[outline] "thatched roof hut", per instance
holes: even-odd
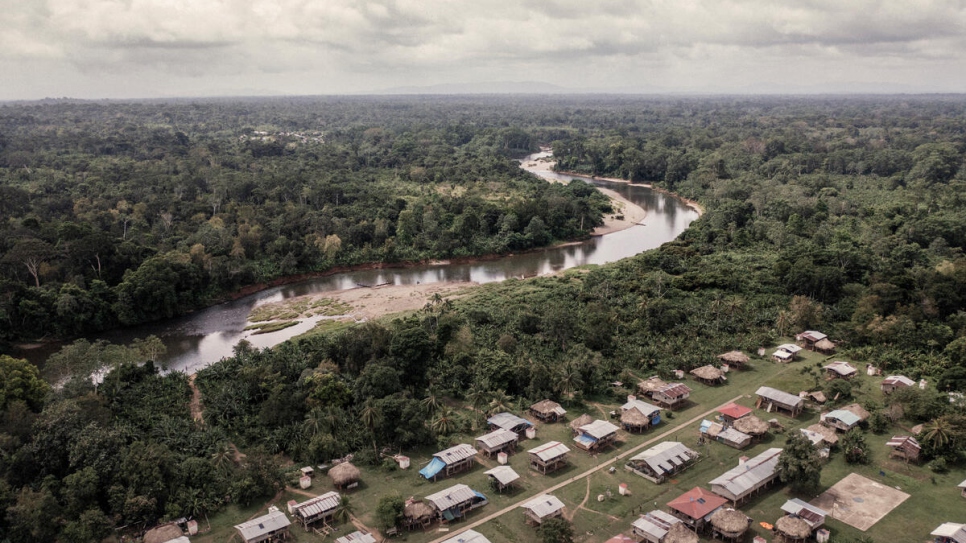
[[[717,356],[718,359],[735,367],[741,367],[750,361],[750,357],[742,352],[737,350],[735,350]]]
[[[164,525],[158,526],[147,531],[143,538],[144,543],[166,543],[184,536],[182,529],[173,522]]]
[[[584,414],[571,421],[569,424],[574,433],[579,433],[579,428],[593,422],[595,419],[588,414]]]
[[[747,531],[750,521],[749,517],[737,510],[729,508],[720,508],[711,515],[710,522],[716,532],[723,537],[730,539],[738,539]]]
[[[691,374],[698,380],[707,384],[717,384],[725,380],[724,373],[719,369],[711,365],[707,365],[691,370]]]
[[[835,344],[827,338],[824,338],[814,344],[814,350],[821,352],[825,354],[833,354],[835,351]]]
[[[644,395],[650,397],[654,392],[668,384],[666,381],[657,376],[653,376],[638,383],[638,390]]]
[[[555,422],[563,418],[567,411],[558,403],[548,399],[546,399],[532,405],[529,410],[532,415],[544,422]]]
[[[404,508],[404,515],[406,522],[410,529],[420,526],[424,528],[432,522],[435,516],[435,512],[433,508],[427,504],[421,501],[407,501]]]
[[[671,526],[668,530],[667,534],[664,539],[664,543],[699,543],[698,535],[690,529],[683,523],[678,523]]]
[[[839,440],[839,437],[834,429],[820,424],[812,424],[805,429],[822,435],[824,440],[829,446],[833,446],[837,444]]]
[[[760,436],[766,433],[769,429],[769,424],[764,420],[754,415],[748,415],[734,421],[733,426],[735,429],[743,433],[754,436]]]
[[[775,524],[775,530],[787,541],[803,541],[808,539],[811,535],[811,529],[806,521],[800,518],[791,516],[785,516],[778,519]]]
[[[328,475],[332,480],[335,487],[341,490],[359,481],[361,476],[361,471],[349,462],[342,462],[329,469]]]
[[[649,427],[651,424],[651,420],[637,409],[632,408],[622,412],[620,419],[621,424],[626,429],[637,429]]]

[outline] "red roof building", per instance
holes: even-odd
[[[700,487],[696,487],[691,490],[679,496],[667,504],[671,512],[696,529],[702,527],[706,517],[727,503],[726,499]]]
[[[718,409],[718,412],[722,414],[729,422],[739,419],[751,413],[753,409],[732,402]]]

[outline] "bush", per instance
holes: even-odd
[[[947,462],[944,457],[939,457],[932,461],[929,465],[930,470],[936,473],[945,473],[948,469]]]

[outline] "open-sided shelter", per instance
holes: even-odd
[[[803,542],[810,538],[812,533],[811,529],[806,521],[798,517],[787,515],[778,519],[773,527],[775,532],[785,543],[794,543]]]
[[[487,419],[488,426],[491,430],[502,429],[512,431],[518,434],[521,434],[534,425],[531,422],[523,418],[508,412],[501,412],[493,415]]]
[[[597,451],[612,444],[616,439],[619,428],[610,422],[599,419],[578,428],[579,434],[573,438],[577,446],[587,451]]]
[[[726,499],[700,487],[695,487],[667,503],[671,513],[680,519],[689,527],[696,531],[702,530],[709,520],[712,513],[727,503]]]
[[[813,351],[828,355],[834,354],[836,349],[836,344],[827,338],[825,338],[815,343],[814,346]]]
[[[475,439],[475,441],[478,449],[488,457],[501,452],[511,452],[515,450],[519,439],[519,435],[513,431],[502,429],[498,429]]]
[[[762,386],[757,389],[756,394],[758,398],[755,406],[770,413],[774,410],[786,413],[793,417],[797,417],[801,412],[804,406],[804,400],[798,396],[766,386]]]
[[[458,484],[425,497],[425,501],[436,511],[436,517],[443,522],[448,522],[459,519],[472,510],[486,505],[488,501],[485,495],[474,490],[464,484]]]
[[[407,500],[404,509],[404,522],[409,530],[420,528],[424,529],[431,525],[436,518],[434,509],[426,503],[420,500]]]
[[[339,493],[332,491],[299,503],[292,507],[293,515],[297,522],[302,525],[305,530],[308,530],[310,526],[318,522],[327,523],[332,520],[340,504],[341,497]]]
[[[735,541],[743,537],[753,520],[743,513],[731,508],[720,508],[711,515],[710,522],[713,537],[728,540]]]
[[[509,466],[498,466],[498,467],[485,471],[484,473],[489,476],[495,488],[500,492],[512,487],[521,477]]]
[[[624,467],[629,470],[658,484],[664,482],[667,478],[687,469],[699,458],[699,453],[678,442],[669,441],[658,444],[630,458]]]
[[[349,462],[342,462],[330,468],[327,474],[332,481],[335,488],[342,490],[357,487],[361,477],[361,471]]]
[[[562,517],[565,507],[562,501],[552,495],[544,494],[526,502],[520,506],[524,511],[525,517],[528,524],[537,525],[541,524],[546,519],[551,518]]]
[[[754,415],[750,415],[734,421],[733,426],[734,429],[740,432],[751,436],[754,438],[760,437],[767,433],[769,429],[769,425],[768,422]]]
[[[911,461],[918,462],[921,451],[921,446],[915,438],[910,436],[894,436],[885,444],[891,448],[890,457],[898,457],[903,459],[907,462]]]
[[[276,507],[270,506],[267,514],[234,526],[245,543],[259,543],[269,541],[278,541],[287,539],[290,535],[289,530],[291,523],[287,516]]]
[[[708,385],[717,385],[727,380],[724,374],[720,369],[710,365],[706,365],[694,369],[690,371],[691,375],[698,381]]]
[[[739,369],[744,367],[750,360],[749,356],[738,350],[728,352],[718,355],[717,358],[731,367]]]
[[[478,451],[469,444],[460,444],[436,453],[430,463],[418,472],[427,479],[435,481],[439,477],[447,477],[453,474],[468,470],[475,464],[475,457]]]
[[[546,399],[532,405],[529,410],[532,416],[545,423],[552,423],[563,419],[567,412],[559,403]]]
[[[644,542],[649,543],[663,543],[666,536],[670,528],[676,524],[681,523],[681,519],[660,510],[654,510],[640,517],[632,523],[632,533]]]
[[[778,448],[771,448],[729,470],[709,483],[713,492],[731,501],[735,505],[764,488],[777,479],[778,475],[776,468],[782,449]]]
[[[567,446],[557,441],[551,441],[532,449],[528,450],[530,468],[545,474],[559,469],[567,464],[567,455],[570,450]]]
[[[667,534],[664,539],[663,543],[699,543],[699,538],[697,534],[683,522],[671,526]]]

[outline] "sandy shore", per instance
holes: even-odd
[[[475,282],[448,282],[410,285],[389,285],[371,288],[357,288],[318,295],[312,295],[311,299],[328,298],[350,305],[352,308],[346,318],[357,321],[374,319],[380,317],[401,312],[417,310],[432,302],[434,295],[439,294],[442,298],[454,299],[460,297],[463,290],[479,284]]]

